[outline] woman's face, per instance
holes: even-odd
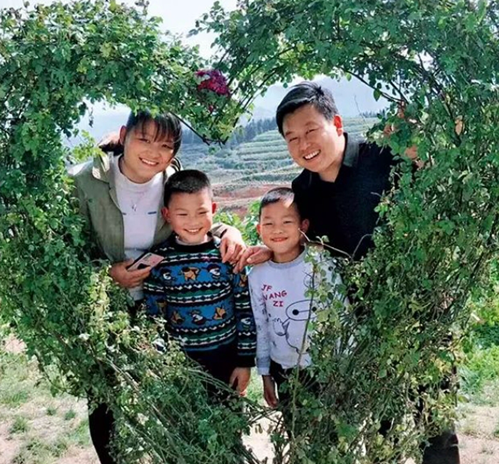
[[[144,183],[153,178],[156,174],[165,170],[171,162],[174,156],[174,141],[172,136],[168,135],[161,139],[156,139],[158,129],[155,122],[152,120],[146,122],[140,126],[136,126],[129,131],[124,127],[121,128],[120,135],[120,140],[124,147],[124,154],[121,168],[124,175],[131,181],[137,183]]]

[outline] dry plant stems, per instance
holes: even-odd
[[[220,67],[245,95],[254,95],[276,82],[289,82],[296,76],[311,78],[318,75],[357,77],[373,88],[374,97],[389,96],[394,103],[370,134],[371,140],[390,147],[399,162],[393,173],[393,189],[382,198],[378,210],[382,220],[374,235],[375,248],[362,263],[352,262],[347,255],[341,262],[352,305],[350,316],[335,326],[336,314],[318,323],[313,371],[326,387],[323,394],[298,411],[310,426],[289,458],[295,462],[346,463],[396,462],[404,457],[419,457],[421,440],[436,434],[451,423],[455,400],[452,383],[454,358],[459,354],[460,333],[469,319],[467,300],[471,292],[487,285],[487,269],[498,248],[499,194],[499,115],[497,2],[436,1],[430,4],[411,0],[346,2],[341,0],[304,1],[300,0],[241,0],[238,11],[226,12],[219,3],[201,21],[200,28],[219,33],[217,43],[221,51]],[[416,172],[403,153],[414,144],[424,167]],[[383,438],[379,432],[381,424],[389,418],[392,426]],[[397,128],[388,138],[381,135],[387,123]],[[405,119],[397,117],[398,105],[403,104]],[[328,298],[328,289],[323,289],[314,298]],[[348,349],[351,336],[356,343]]]
[[[235,122],[257,93],[276,81],[289,82],[296,75],[311,77],[317,74],[359,76],[372,87],[376,97],[392,92],[405,103],[405,119],[398,118],[395,104],[370,135],[402,159],[393,173],[395,189],[387,193],[378,207],[382,223],[374,235],[375,249],[362,263],[339,259],[352,305],[341,319],[330,288],[319,288],[312,298],[327,307],[316,324],[310,373],[323,389],[315,396],[291,379],[290,386],[296,407],[293,443],[286,448],[288,437],[281,426],[273,436],[283,462],[331,464],[395,462],[403,457],[418,457],[420,441],[448,425],[454,406],[454,395],[441,390],[442,380],[450,376],[460,336],[454,336],[468,321],[466,302],[471,291],[486,284],[486,269],[498,246],[499,206],[499,119],[497,2],[436,1],[428,3],[411,0],[346,2],[338,0],[242,0],[238,11],[228,14],[217,4],[200,26],[220,33],[217,42],[225,54],[216,67],[228,77],[232,99],[198,91],[195,71],[212,67],[174,38],[160,35],[157,19],[148,19],[144,11],[109,2],[80,1],[21,10],[3,9],[0,20],[0,317],[13,327],[57,388],[110,404],[119,421],[117,451],[125,462],[182,463],[216,463],[259,462],[240,444],[238,432],[247,428],[266,411],[252,403],[244,415],[209,403],[204,388],[206,377],[173,348],[159,355],[152,346],[156,332],[143,321],[130,326],[124,293],[116,290],[107,274],[107,263],[95,260],[71,195],[72,186],[66,174],[66,162],[72,154],[61,142],[61,134],[71,134],[90,102],[124,103],[134,109],[145,105],[154,111],[170,110],[189,122],[206,140],[224,140]],[[415,173],[402,154],[415,143],[424,167]],[[394,124],[397,130],[387,139],[380,135],[387,124]],[[384,437],[379,433],[381,422],[391,418],[391,427]],[[80,159],[94,152],[86,145],[77,154]]]

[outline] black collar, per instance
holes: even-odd
[[[360,140],[349,137],[347,133],[344,133],[345,139],[346,139],[344,156],[343,157],[342,165],[352,168],[357,166],[359,155]]]

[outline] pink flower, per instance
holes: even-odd
[[[214,92],[218,95],[225,96],[230,96],[230,91],[228,85],[227,80],[223,74],[219,70],[214,69],[210,70],[200,70],[196,72],[196,76],[200,79],[200,81],[197,87],[198,90],[208,90]]]

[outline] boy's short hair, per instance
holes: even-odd
[[[292,87],[283,99],[276,110],[276,120],[279,132],[283,136],[283,123],[285,116],[306,105],[311,105],[329,121],[333,119],[334,116],[339,114],[333,95],[328,89],[322,87],[316,83],[308,81],[304,81]]]
[[[161,140],[169,136],[172,137],[174,145],[174,156],[181,147],[182,131],[181,121],[172,113],[163,113],[153,117],[152,113],[148,110],[143,110],[136,112],[131,112],[126,123],[127,134],[133,129],[137,127],[140,131],[146,123],[153,120],[156,124],[155,141]]]
[[[164,206],[167,208],[174,194],[184,193],[191,194],[199,192],[205,189],[209,191],[210,197],[214,196],[213,195],[210,181],[206,174],[198,170],[182,170],[175,173],[170,177],[168,179],[165,185],[164,194]]]
[[[300,212],[298,207],[295,201],[295,197],[294,193],[292,189],[287,187],[279,187],[270,190],[262,197],[259,208],[259,219],[261,218],[262,212],[265,207],[271,204],[274,204],[280,201],[288,201],[296,206],[296,209],[301,218]]]

